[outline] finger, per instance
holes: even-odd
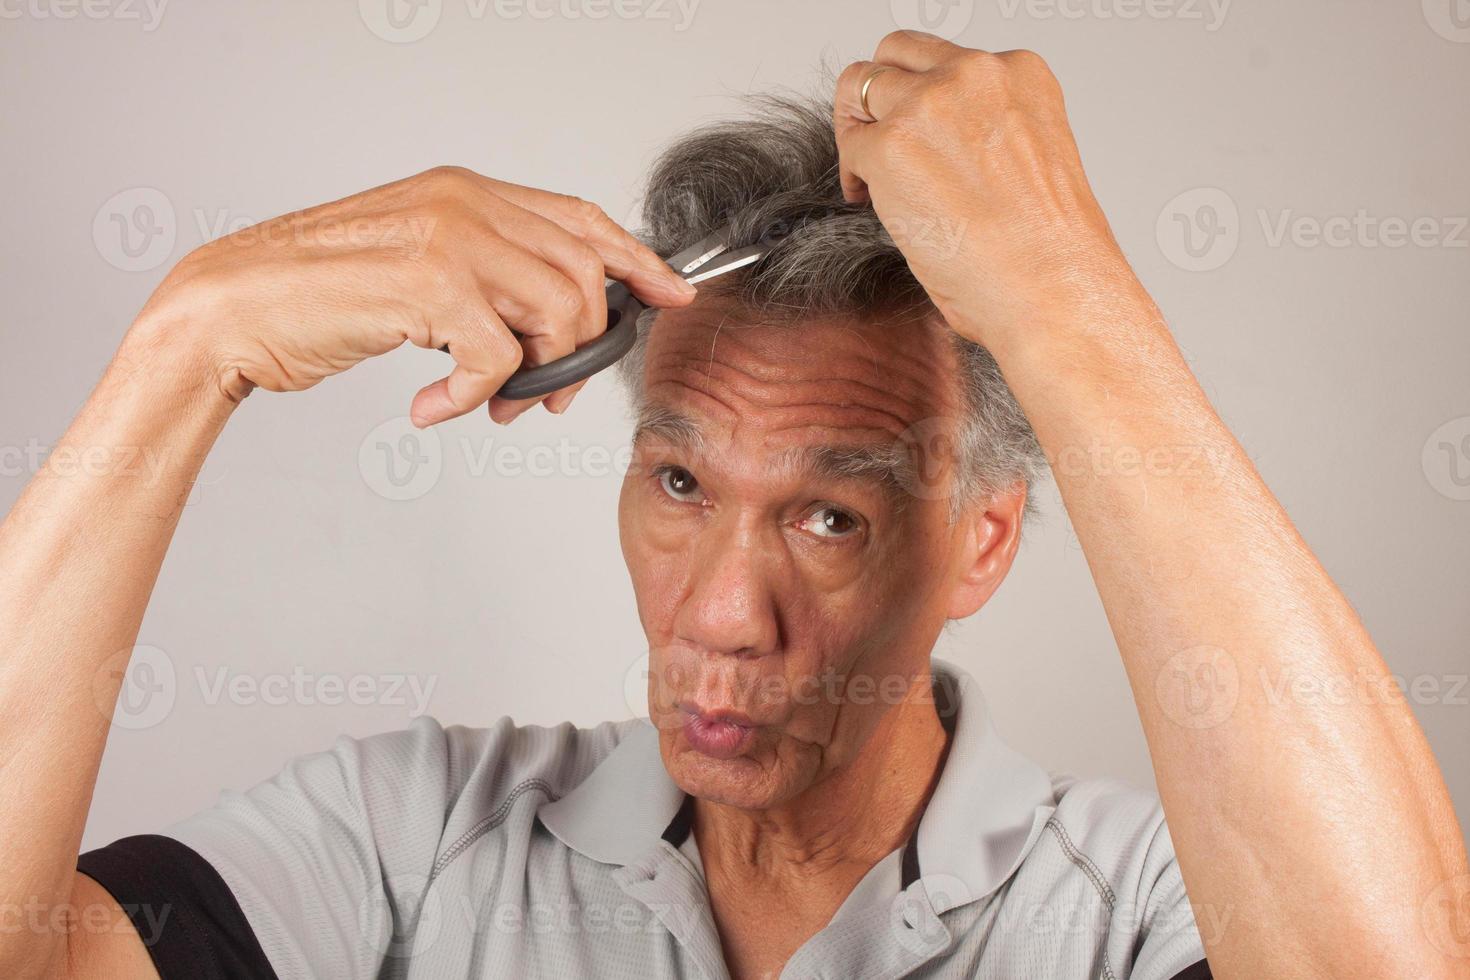
[[[584,379],[532,399],[513,400],[497,396],[491,399],[487,407],[490,417],[498,423],[504,424],[515,419],[539,402],[551,413],[562,414],[588,380]],[[548,363],[573,352],[575,346],[561,346],[554,338],[522,338],[522,345],[527,350],[523,366],[536,366]]]
[[[875,50],[873,61],[914,72],[926,71],[970,50],[935,35],[913,30],[899,30],[886,35]]]
[[[606,328],[605,294],[594,292],[589,300],[575,283],[546,261],[522,247],[520,243],[497,238],[471,243],[465,265],[472,272],[479,290],[500,317],[526,339],[557,338],[556,347],[573,348],[579,335],[595,336]],[[590,316],[585,308],[588,302],[595,304]]]
[[[604,333],[608,325],[605,284],[608,272],[599,254],[584,240],[552,221],[518,207],[528,232],[523,241],[528,247],[554,265],[574,282],[582,292],[593,314],[580,319],[579,328],[570,349],[561,349],[556,345],[531,342],[526,363],[541,364],[569,353]],[[562,414],[585,384],[585,380],[547,394],[539,400],[550,413]],[[535,400],[513,401],[497,397],[491,399],[487,409],[492,419],[509,421],[525,411]]]
[[[861,203],[871,199],[866,175],[875,171],[881,150],[880,142],[886,134],[876,125],[851,127],[837,136],[840,181],[845,201],[852,203]]]
[[[490,201],[477,211],[494,231],[485,243],[473,238],[470,267],[476,270],[490,304],[520,333],[524,353],[523,366],[540,366],[567,355],[606,332],[608,324],[605,285],[607,270],[596,248],[555,221],[523,207],[499,192],[503,189],[518,200],[534,200],[526,189],[474,175],[475,182],[487,190]],[[528,399],[492,398],[488,407],[491,418],[504,424],[555,393]],[[539,260],[577,289],[580,301],[566,294],[564,284],[534,264]],[[562,397],[552,407],[564,408],[569,397]],[[570,317],[562,318],[563,307],[571,305]]]
[[[598,253],[582,239],[550,220],[508,202],[506,206],[513,212],[508,218],[514,231],[516,244],[535,257],[544,260],[575,286],[582,299],[581,314],[573,318],[573,348],[596,338],[606,331],[608,323],[605,283],[606,269]]]
[[[597,277],[598,288],[592,291],[590,301],[572,281],[544,260],[521,247],[521,242],[511,243],[500,240],[487,246],[493,256],[471,264],[495,271],[480,273],[481,290],[493,309],[520,334],[519,341],[524,353],[522,367],[542,366],[574,352],[578,346],[601,335],[606,330],[608,317],[605,292],[601,290],[602,276]],[[495,399],[489,407],[491,418],[504,425],[549,396],[541,395],[526,399]],[[589,316],[583,311],[587,302],[593,303],[593,313]]]
[[[881,130],[880,124],[920,81],[921,76],[899,69],[877,70],[886,67],[873,62],[861,61],[850,64],[839,76],[834,93],[834,131],[839,151],[839,178],[845,201],[859,203],[869,198],[860,161],[865,157],[871,157],[871,151],[865,153],[875,142]],[[863,108],[862,87],[868,83],[867,112]]]
[[[549,219],[586,241],[601,257],[609,277],[625,282],[638,298],[651,305],[663,307],[687,306],[697,292],[655,253],[614,221],[599,206],[578,198],[511,184],[496,187],[497,192],[521,207]]]
[[[517,227],[521,230],[520,243],[556,267],[578,286],[591,313],[578,319],[578,329],[568,345],[563,337],[528,337],[523,344],[527,350],[524,365],[541,365],[566,355],[604,333],[608,325],[605,284],[607,270],[598,252],[586,241],[551,220],[507,202],[517,213]],[[487,405],[490,416],[498,422],[509,421],[525,411],[538,400],[551,412],[557,414],[564,412],[583,385],[584,380],[535,399],[513,401],[496,397]]]
[[[554,393],[546,398],[543,405],[548,411],[557,414],[561,414],[569,407],[576,395],[586,385],[586,378]]]
[[[539,336],[524,336],[519,339],[524,352],[522,366],[528,368],[547,364],[572,353],[576,347],[572,337],[563,333]],[[563,388],[546,394],[524,399],[508,399],[498,395],[489,399],[488,410],[490,417],[498,423],[505,424],[513,420],[538,403],[559,405],[564,408],[568,399],[553,400],[560,393],[569,389]]]
[[[922,77],[915,73],[876,62],[861,61],[850,64],[839,77],[834,94],[834,122],[838,127],[871,124],[887,118],[908,93],[922,83]],[[864,110],[863,87],[867,84],[866,111]]]
[[[436,322],[431,328],[432,342],[445,338],[456,363],[450,374],[421,389],[415,396],[410,407],[410,419],[416,426],[423,427],[463,415],[489,400],[519,366],[524,355],[523,348],[509,329],[488,305],[466,302],[457,309],[455,319],[449,324]]]

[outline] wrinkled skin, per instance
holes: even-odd
[[[791,452],[821,446],[888,446],[917,425],[952,419],[959,413],[954,356],[944,324],[820,320],[791,325],[749,325],[723,301],[703,297],[691,307],[661,315],[650,335],[645,378],[647,404],[678,413],[699,425],[703,451],[654,435],[641,436],[620,497],[621,538],[650,647],[650,709],[668,770],[680,786],[697,797],[755,810],[790,802],[854,760],[886,715],[907,697],[912,680],[927,678],[930,650],[947,618],[969,614],[989,596],[1013,556],[1021,493],[990,511],[974,507],[954,520],[945,493],[912,494],[873,479],[837,478],[792,463]],[[692,747],[681,726],[689,706],[746,713],[757,730],[746,751],[732,759],[712,758]]]

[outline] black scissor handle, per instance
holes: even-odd
[[[637,319],[646,308],[622,282],[612,282],[606,288],[608,323],[605,333],[580,347],[572,353],[542,365],[523,367],[514,373],[495,394],[499,397],[515,400],[539,397],[589,377],[616,363],[632,348],[637,336]],[[439,349],[448,353],[446,345]]]

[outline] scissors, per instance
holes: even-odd
[[[616,363],[632,348],[637,337],[637,321],[647,308],[623,283],[614,281],[606,286],[608,323],[605,333],[567,355],[542,365],[522,368],[514,373],[496,393],[500,398],[523,399],[541,396],[591,376]],[[664,260],[689,283],[695,284],[753,264],[765,256],[774,243],[766,241],[748,247],[732,250],[729,245],[730,227],[726,224],[699,242]],[[447,344],[440,350],[449,351]]]

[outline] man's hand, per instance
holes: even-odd
[[[571,198],[498,182],[458,169],[442,168],[349,198],[267,222],[197,249],[172,271],[141,313],[88,402],[0,528],[0,732],[5,777],[0,784],[0,852],[8,856],[0,880],[0,908],[39,908],[55,929],[0,930],[0,977],[152,976],[150,955],[112,898],[74,866],[115,699],[161,562],[201,464],[239,401],[255,386],[280,391],[301,389],[408,341],[426,348],[450,345],[453,372],[417,393],[410,414],[422,426],[460,415],[489,400],[492,418],[506,422],[535,402],[502,403],[490,397],[523,361],[539,364],[569,352],[605,330],[604,274],[621,280],[651,306],[681,306],[693,297],[682,279],[593,205]],[[55,464],[68,455],[114,459],[122,449],[159,461],[157,469],[120,466],[69,468]],[[93,921],[100,910],[111,923],[106,930],[74,928],[76,920]],[[564,409],[575,387],[548,396],[552,411]]]
[[[1040,328],[1121,289],[1136,294],[1136,281],[1088,184],[1066,116],[1061,88],[1042,59],[1030,51],[988,52],[964,48],[931,35],[902,31],[886,36],[870,61],[855,62],[842,73],[836,88],[834,126],[840,153],[842,189],[850,202],[868,199],[907,259],[911,269],[952,328],[981,344],[998,344],[1014,331]],[[865,82],[868,86],[866,113],[861,98]]]
[[[650,306],[681,306],[693,299],[694,291],[662,261],[594,205],[579,199],[492,180],[460,168],[445,167],[240,231],[195,250],[170,273],[140,319],[140,330],[153,331],[155,344],[185,343],[203,350],[206,367],[235,402],[257,386],[274,391],[300,390],[407,341],[426,349],[448,345],[456,364],[450,374],[417,393],[409,414],[421,426],[462,415],[488,401],[492,418],[507,422],[541,399],[508,402],[491,396],[522,363],[541,364],[570,353],[606,329],[604,276],[620,279]],[[549,410],[563,411],[581,384],[544,396]]]
[[[1126,264],[1086,183],[1054,79],[1034,54],[972,52],[933,37],[901,32],[884,39],[872,61],[855,64],[840,79],[834,112],[844,191],[855,200],[866,194],[940,312],[959,334],[988,346],[1041,442],[1099,591],[1133,689],[1178,860],[1197,919],[1230,925],[1201,933],[1215,977],[1470,977],[1456,897],[1470,889],[1463,838],[1432,753],[1371,639],[1207,401],[1157,310]],[[1225,681],[1206,718],[1188,709],[1201,668]],[[1381,692],[1363,699],[1280,698],[1303,684],[1310,690]]]

